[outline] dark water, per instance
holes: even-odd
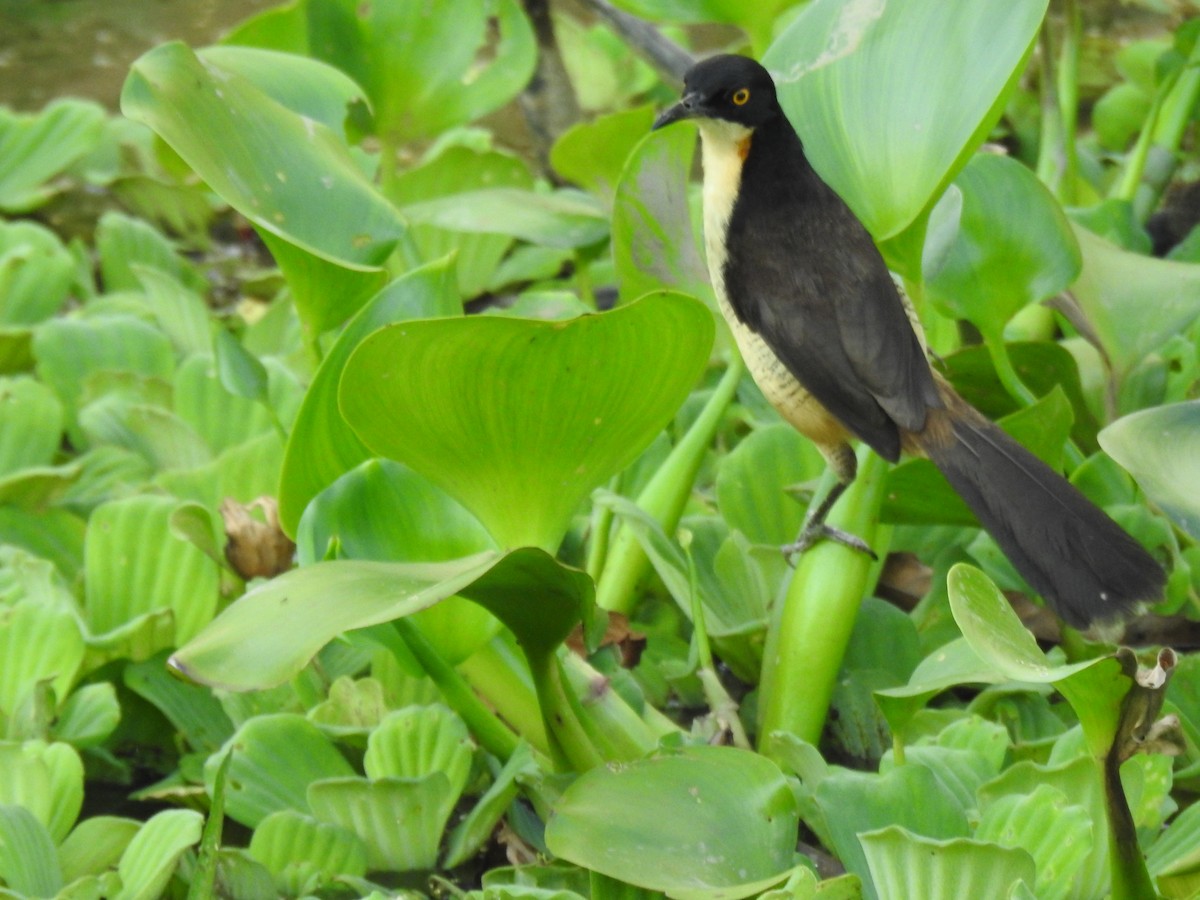
[[[24,111],[37,110],[56,97],[71,96],[93,99],[116,111],[121,86],[130,63],[148,48],[169,39],[181,39],[196,47],[212,43],[231,26],[261,10],[278,4],[279,0],[0,0],[0,104]]]

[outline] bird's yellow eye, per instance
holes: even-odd
[[[746,104],[750,97],[749,89],[743,88],[736,91],[732,96],[732,102],[736,105],[741,106]]]

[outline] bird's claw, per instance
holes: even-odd
[[[792,557],[800,555],[821,540],[828,539],[865,554],[873,560],[878,560],[877,555],[864,540],[857,536],[822,522],[807,523],[794,542],[782,546],[781,551],[790,564],[794,564]]]

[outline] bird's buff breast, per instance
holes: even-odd
[[[800,384],[759,335],[739,320],[728,300],[724,279],[726,259],[725,238],[741,179],[742,166],[752,138],[748,129],[729,122],[702,121],[700,127],[704,173],[703,196],[705,247],[710,279],[721,311],[732,332],[747,367],[766,398],[792,426],[818,444],[836,444],[845,439],[845,431]]]

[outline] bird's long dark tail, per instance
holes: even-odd
[[[941,390],[947,408],[930,412],[930,425],[920,434],[912,436],[912,442],[931,459],[980,520],[1027,582],[1039,592],[1068,624],[1078,627],[1117,621],[1129,615],[1138,603],[1161,597],[1165,573],[1148,552],[1078,490],[943,384]]]

